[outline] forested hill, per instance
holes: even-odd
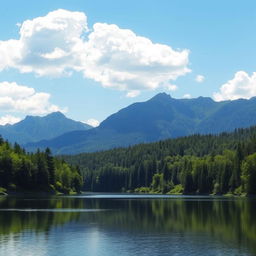
[[[74,164],[79,165],[84,176],[85,180],[84,189],[92,191],[117,192],[120,191],[137,191],[167,193],[207,193],[224,194],[229,192],[237,194],[245,193],[248,194],[256,194],[256,127],[252,127],[245,129],[238,129],[231,133],[222,133],[218,135],[196,135],[175,139],[171,139],[154,143],[146,144],[142,144],[127,148],[121,148],[94,153],[86,153],[73,156],[65,156],[64,159],[68,162]]]
[[[82,178],[78,169],[69,165],[62,160],[57,159],[51,155],[51,151],[47,149],[43,152],[38,151],[34,154],[29,154],[17,144],[11,145],[9,142],[5,141],[0,137],[0,192],[4,192],[8,191],[13,192],[42,192],[55,193],[60,192],[64,193],[75,192],[80,192],[82,184]]]

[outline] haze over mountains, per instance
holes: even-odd
[[[175,99],[164,93],[160,93],[151,99],[145,102],[135,103],[110,116],[96,128],[88,130],[71,131],[52,139],[46,139],[36,143],[29,143],[24,146],[29,150],[36,150],[36,148],[43,148],[50,147],[55,154],[73,154],[85,152],[90,152],[108,149],[116,147],[133,145],[138,143],[151,142],[168,138],[174,138],[199,133],[203,134],[210,133],[217,133],[225,131],[231,131],[237,128],[247,127],[256,124],[256,117],[255,113],[256,107],[256,97],[249,100],[242,99],[231,101],[214,102],[211,98],[201,97],[194,99]]]
[[[75,121],[65,117],[61,112],[55,112],[43,117],[35,116],[28,116],[23,120],[13,125],[4,125],[0,126],[0,132],[1,136],[11,142],[17,142],[21,144],[25,144],[29,142],[34,142],[39,141],[43,139],[51,139],[62,134],[76,130],[87,130],[93,127],[83,123]]]

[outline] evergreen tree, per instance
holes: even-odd
[[[45,153],[46,157],[47,165],[49,176],[49,180],[50,184],[54,185],[56,180],[55,173],[54,158],[53,159],[52,154],[49,148],[46,148]]]

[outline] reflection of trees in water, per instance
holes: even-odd
[[[97,207],[114,210],[110,211],[94,213],[93,215],[81,215],[81,220],[85,222],[94,222],[104,227],[110,227],[112,229],[132,231],[136,230],[143,233],[156,232],[164,232],[168,233],[175,232],[204,232],[217,239],[225,241],[229,241],[238,245],[249,247],[256,252],[256,206],[255,201],[245,199],[229,200],[222,201],[218,200],[182,200],[178,199],[168,200],[164,199],[146,200],[108,200],[100,199],[95,202],[91,201],[91,206],[93,209],[93,204],[97,202]]]
[[[255,201],[248,199],[227,200],[221,201],[217,199],[213,200],[153,199],[142,200],[136,199],[104,199],[60,197],[46,200],[24,200],[12,198],[7,198],[0,201],[0,208],[10,209],[14,208],[22,209],[26,208],[39,209],[104,209],[107,211],[91,212],[86,213],[73,211],[67,212],[8,212],[0,211],[0,224],[1,222],[0,234],[9,234],[29,230],[48,233],[51,228],[71,222],[76,222],[82,227],[89,223],[94,223],[102,228],[115,229],[119,231],[127,231],[147,233],[158,232],[165,233],[178,232],[204,232],[217,239],[248,247],[252,249],[256,253],[256,206]]]
[[[67,198],[56,199],[56,198],[44,200],[25,200],[13,198],[7,198],[0,201],[0,208],[5,209],[32,209],[32,211],[0,211],[0,224],[1,222],[0,234],[7,234],[20,232],[26,230],[31,230],[37,232],[47,232],[54,226],[59,226],[71,221],[77,221],[79,218],[79,212],[71,212],[73,211],[62,213],[64,212],[40,211],[40,209],[81,209],[83,206],[81,200],[71,200]],[[33,211],[33,209],[39,209],[39,211]]]

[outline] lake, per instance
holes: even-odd
[[[224,255],[256,255],[256,199],[194,196],[162,196],[115,194],[85,194],[78,196],[34,197],[0,197],[0,255],[15,256],[106,256],[123,256],[130,255],[151,256],[166,255],[179,256],[194,255],[198,256],[203,255],[211,256]]]

